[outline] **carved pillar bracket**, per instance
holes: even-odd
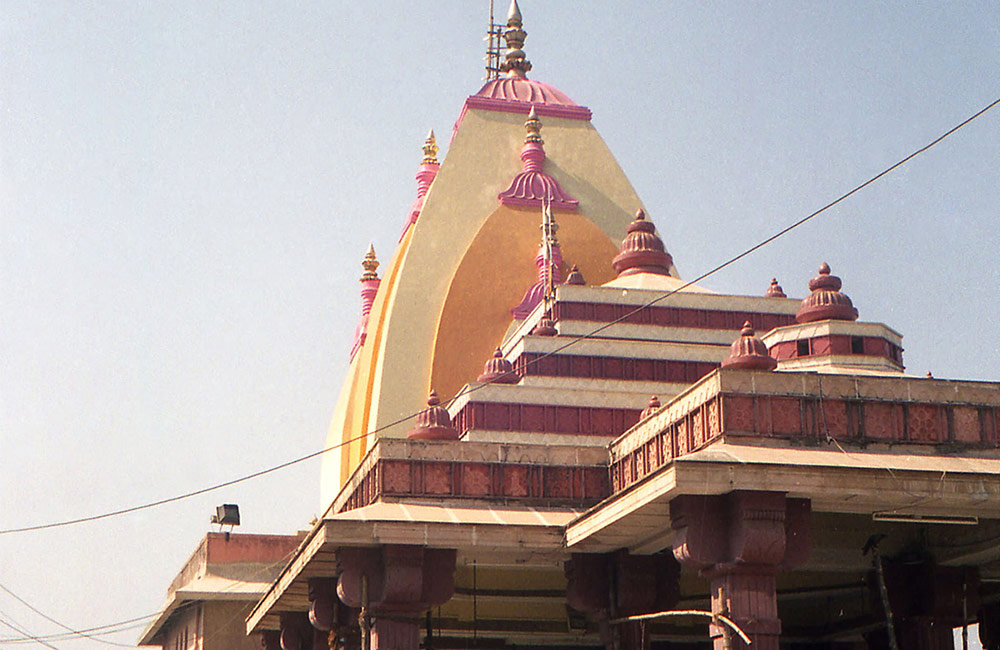
[[[606,624],[609,620],[626,616],[666,610],[675,606],[679,598],[678,582],[680,567],[672,556],[661,554],[645,556],[632,555],[623,550],[615,553],[603,554],[574,554],[564,567],[567,580],[567,602],[570,607],[585,614],[602,628],[603,640],[608,647],[618,647],[624,650],[649,650],[649,635],[644,635],[640,623],[626,623],[613,630]]]
[[[358,650],[360,646],[359,629],[357,623],[357,612],[341,602],[337,595],[337,578],[318,577],[308,579],[308,597],[310,602],[309,621],[315,629],[314,649],[319,650]]]
[[[810,542],[810,505],[808,500],[786,498],[784,493],[753,491],[736,491],[723,495],[703,496],[685,495],[671,501],[671,526],[675,529],[674,554],[678,561],[696,569],[710,580],[713,612],[727,615],[752,639],[754,650],[778,650],[781,625],[777,610],[776,576],[779,571],[798,565],[808,557]],[[717,650],[725,648],[727,630],[713,624],[709,629]],[[748,647],[736,636],[732,634],[731,647],[737,649]]]
[[[346,548],[338,549],[337,558],[341,572],[337,585],[337,593],[341,601],[349,607],[358,608],[367,605],[369,614],[373,617],[371,632],[372,650],[419,650],[419,613],[447,602],[453,594],[456,551],[452,549],[434,549],[410,545],[387,545],[382,547]],[[367,588],[367,603],[363,603],[363,591]]]

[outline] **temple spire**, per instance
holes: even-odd
[[[423,157],[415,178],[417,182],[417,195],[412,205],[400,236],[400,242],[410,227],[416,223],[423,206],[424,199],[435,177],[440,166],[437,156],[439,150],[433,128],[428,134],[422,147]]]
[[[500,65],[500,71],[506,73],[510,77],[524,78],[526,74],[532,67],[530,62],[525,58],[525,54],[522,49],[527,34],[522,28],[522,16],[516,0],[512,0],[508,13],[506,30],[504,31],[503,36],[507,44],[507,51],[504,62]]]
[[[361,317],[356,328],[354,343],[350,352],[350,358],[352,361],[363,345],[366,339],[369,315],[377,293],[380,283],[377,271],[380,264],[377,259],[373,244],[369,244],[369,248],[362,261],[363,273],[360,279],[361,287]]]

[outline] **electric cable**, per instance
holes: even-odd
[[[129,645],[98,638],[98,637],[70,627],[55,619],[35,607],[1,583],[0,584],[0,589],[39,616],[65,630],[73,636],[81,637],[109,645],[128,648],[135,648],[134,644]],[[33,639],[41,642],[41,637],[36,637]]]
[[[60,649],[44,640],[32,634],[18,624],[13,621],[6,612],[0,610],[0,624],[1,624],[21,634],[29,640],[47,647],[51,650],[60,650]]]
[[[525,364],[533,365],[582,341],[592,338],[601,332],[656,304],[739,261],[837,205],[943,141],[999,104],[998,98],[936,138],[822,207],[690,281],[643,304],[619,318],[603,324],[590,332],[574,338]],[[206,487],[150,502],[94,515],[40,524],[0,530],[0,535],[37,531],[95,521],[156,507],[194,497],[257,478],[306,461],[395,427],[417,416],[417,412],[397,419],[382,426],[339,443],[271,467]],[[458,392],[448,403],[493,383],[489,381]]]
[[[0,583],[0,589],[38,615],[66,630],[67,632],[45,635],[30,635],[20,629],[21,637],[0,638],[0,643],[10,644],[62,640],[83,637],[101,643],[122,647],[135,648],[135,644],[128,645],[109,641],[95,637],[127,631],[145,625],[142,621],[160,616],[168,610],[162,609],[153,613],[116,622],[79,630],[71,628],[39,610],[5,586]],[[278,560],[260,568],[246,577],[245,581],[267,574],[277,567],[286,564],[296,552],[297,548],[287,553]],[[171,615],[188,607],[197,605],[200,601],[185,601],[172,610]],[[230,593],[239,585],[235,582],[216,592],[221,594]],[[235,616],[229,619],[220,627],[224,627],[234,620]],[[216,631],[203,639],[208,640],[220,632]]]

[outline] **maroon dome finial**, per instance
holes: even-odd
[[[642,410],[639,417],[640,421],[646,418],[656,412],[661,406],[661,404],[656,395],[650,397],[647,407]]]
[[[582,286],[586,284],[585,280],[577,265],[573,265],[564,283],[568,285],[577,285]]]
[[[802,323],[831,319],[853,321],[858,318],[858,310],[854,308],[850,298],[840,291],[842,283],[840,278],[831,274],[830,266],[824,261],[819,268],[819,275],[811,279],[808,286],[812,293],[802,301],[796,316],[797,322]]]
[[[476,380],[480,382],[486,382],[508,384],[516,384],[519,380],[518,375],[514,373],[513,364],[508,360],[504,358],[501,349],[497,347],[492,357],[485,364],[483,373]]]
[[[777,366],[777,360],[770,356],[766,346],[761,339],[757,337],[751,325],[750,321],[746,321],[737,339],[732,343],[730,356],[720,364],[725,368],[735,368],[759,370],[774,370]]]
[[[449,414],[445,408],[440,406],[440,401],[435,390],[431,390],[427,401],[428,407],[417,414],[415,426],[407,432],[406,437],[410,439],[425,440],[459,440],[458,431],[452,426]]]
[[[772,278],[770,285],[767,290],[765,294],[766,297],[783,298],[787,297],[782,288],[778,283],[777,278]]]
[[[640,273],[650,273],[669,276],[672,263],[672,257],[665,249],[663,242],[656,233],[654,224],[646,219],[644,211],[640,208],[636,213],[635,219],[628,225],[626,236],[622,242],[619,253],[615,257],[612,262],[613,267],[619,277]]]

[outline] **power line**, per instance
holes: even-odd
[[[24,628],[17,624],[4,612],[0,609],[0,624],[1,624],[21,634],[27,639],[34,642],[47,647],[51,650],[60,650],[60,649],[44,640],[30,633]]]
[[[573,338],[562,345],[526,363],[530,365],[537,363],[582,341],[592,338],[601,332],[693,285],[724,269],[804,224],[882,178],[933,147],[999,104],[998,98],[927,144],[815,211],[690,281],[647,302],[617,319],[601,325],[590,332]],[[94,515],[36,525],[19,527],[0,530],[0,535],[42,530],[100,520],[160,506],[194,497],[257,478],[306,461],[397,426],[419,415],[412,413],[387,424],[334,445],[262,470],[206,487],[151,502]],[[449,402],[487,386],[495,379],[461,391],[451,398]]]
[[[109,645],[130,648],[135,648],[134,644],[130,645],[123,644],[98,638],[98,637],[70,627],[55,619],[36,608],[4,585],[0,582],[0,589],[39,616],[69,632],[73,636],[78,636]],[[41,637],[36,637],[35,640],[41,641]],[[106,634],[113,632],[107,632]]]
[[[33,612],[68,631],[63,633],[43,635],[31,635],[22,629],[18,629],[7,623],[3,623],[21,633],[20,637],[0,638],[0,643],[17,643],[38,642],[70,639],[76,637],[84,637],[98,642],[121,647],[135,648],[135,644],[128,645],[108,641],[94,637],[118,633],[146,625],[142,621],[160,616],[168,610],[162,609],[154,613],[89,628],[77,630],[69,627],[39,610],[5,586],[0,583],[0,589],[7,593]],[[298,549],[293,549],[278,560],[258,569],[244,579],[250,580],[267,574],[277,567],[286,564]],[[201,601],[191,600],[182,603],[172,610],[172,614],[183,610],[188,607],[197,605]],[[216,593],[230,593],[237,588],[238,582],[234,581]],[[231,617],[225,625],[232,621],[236,617]],[[205,639],[213,638],[210,634]]]

